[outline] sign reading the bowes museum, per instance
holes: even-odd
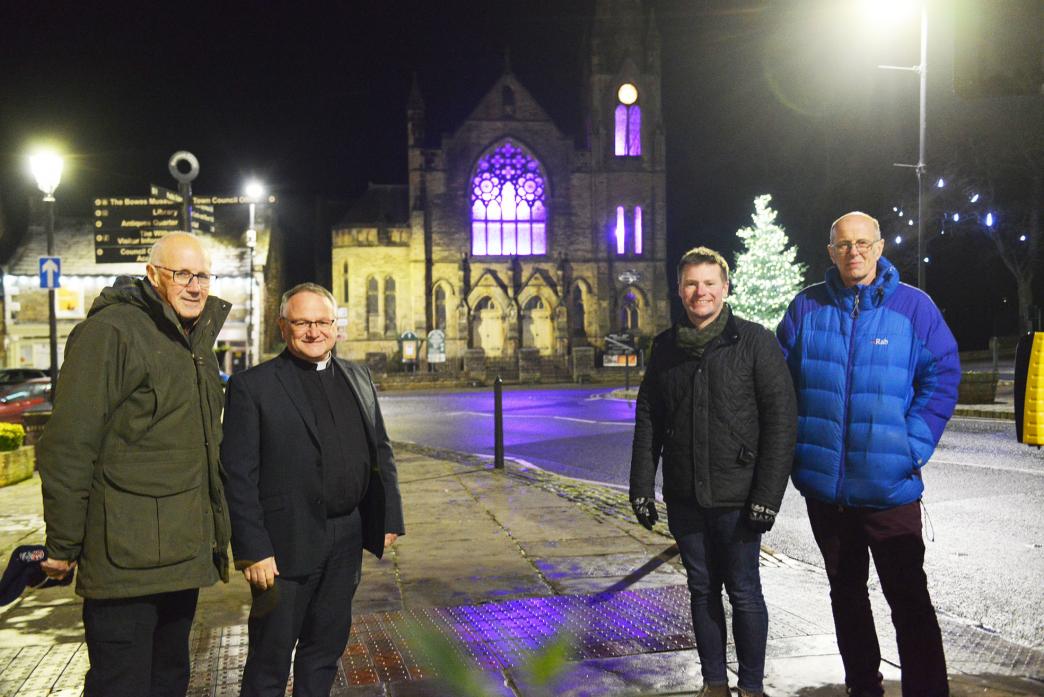
[[[134,197],[125,196],[95,199],[94,221],[95,263],[123,263],[146,262],[150,249],[155,242],[167,234],[178,229],[179,221],[179,208],[177,203],[165,197]]]

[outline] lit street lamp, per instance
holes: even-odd
[[[38,189],[44,194],[43,200],[45,204],[46,214],[47,256],[54,257],[54,193],[59,184],[63,167],[63,159],[52,151],[41,151],[29,156],[30,169],[36,181]],[[48,289],[49,301],[49,326],[51,397],[53,401],[58,369],[57,344],[56,303],[55,288]]]
[[[264,188],[260,182],[252,180],[245,186],[245,194],[249,199],[249,221],[246,233],[246,245],[248,252],[248,301],[246,331],[246,348],[245,363],[248,368],[254,364],[254,282],[254,262],[256,243],[255,211],[256,203],[264,196]]]
[[[927,168],[925,160],[926,140],[926,86],[927,64],[927,33],[928,29],[927,0],[922,0],[920,10],[920,64],[911,67],[884,65],[877,66],[883,69],[911,71],[919,75],[919,136],[918,161],[915,165],[897,163],[896,166],[914,168],[917,177],[918,189],[917,244],[917,287],[926,292],[925,264],[924,203],[924,178]]]

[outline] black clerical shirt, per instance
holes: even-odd
[[[313,413],[320,442],[322,463],[323,495],[327,517],[336,517],[349,514],[357,507],[367,488],[370,471],[370,448],[359,404],[345,377],[334,365],[333,358],[319,364],[299,359],[291,355],[299,375]]]

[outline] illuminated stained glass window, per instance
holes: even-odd
[[[618,104],[615,109],[614,118],[615,123],[614,136],[614,152],[616,156],[641,156],[641,107],[637,104],[638,94],[636,87],[630,83],[626,83],[619,88],[617,96]]]
[[[472,181],[471,208],[472,232],[472,253],[476,255],[505,256],[544,255],[547,251],[546,180],[540,163],[531,155],[510,141],[507,141],[479,160]]]
[[[624,255],[628,253],[628,246],[630,246],[632,254],[639,255],[643,254],[643,227],[642,210],[641,206],[635,206],[632,211],[633,215],[631,227],[627,227],[628,217],[624,206],[617,206],[615,225],[612,232],[617,255]]]

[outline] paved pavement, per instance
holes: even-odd
[[[649,533],[633,522],[623,493],[514,465],[497,472],[485,460],[413,446],[398,447],[408,531],[382,562],[368,557],[355,607],[353,632],[332,694],[347,697],[465,695],[464,688],[443,680],[462,676],[462,664],[478,669],[479,694],[515,696],[693,695],[700,685],[698,661],[693,645],[684,576],[662,525]],[[826,580],[821,570],[765,549],[762,555],[762,578],[771,619],[766,686],[768,695],[843,695],[841,665],[834,640]],[[87,662],[77,599],[67,588],[32,592],[0,610],[0,696],[80,695]],[[945,614],[941,618],[954,695],[1044,695],[1044,652],[1019,645]],[[249,591],[239,576],[232,583],[203,590],[192,640],[194,663],[190,694],[194,697],[236,695],[245,651]],[[0,489],[0,553],[6,558],[13,546],[43,539],[38,478]],[[526,659],[554,638],[564,641],[565,673],[553,685],[541,687]],[[883,598],[875,597],[889,695],[899,695],[896,651]],[[413,639],[428,636],[428,646],[450,647],[435,661]]]

